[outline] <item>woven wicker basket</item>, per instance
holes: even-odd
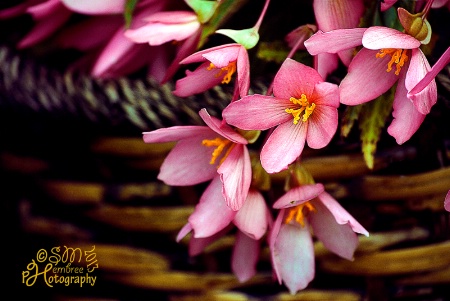
[[[0,49],[0,119],[2,123],[0,157],[0,171],[3,175],[3,213],[6,217],[4,247],[13,257],[3,257],[7,264],[8,288],[12,288],[16,299],[38,297],[43,300],[404,300],[445,300],[450,282],[450,217],[443,209],[443,199],[450,186],[449,80],[450,68],[438,77],[440,95],[436,108],[413,139],[401,147],[388,143],[379,147],[373,171],[367,168],[355,140],[335,141],[332,150],[327,152],[307,150],[304,163],[315,179],[325,184],[327,190],[372,233],[369,238],[361,238],[354,261],[343,260],[330,253],[319,243],[315,244],[317,264],[316,278],[306,290],[292,296],[273,280],[267,246],[263,247],[257,275],[248,282],[240,283],[230,271],[230,255],[234,240],[233,236],[225,236],[209,246],[202,255],[189,259],[187,252],[187,238],[177,245],[174,238],[188,218],[198,200],[202,187],[170,187],[158,181],[156,177],[160,164],[174,144],[143,144],[140,135],[141,131],[179,124],[202,124],[197,113],[204,106],[213,114],[219,114],[231,92],[221,86],[196,97],[180,99],[171,94],[172,85],[161,86],[150,80],[135,79],[97,80],[85,76],[59,72],[37,64],[4,45]],[[98,267],[94,274],[98,277],[94,286],[61,285],[51,288],[40,278],[33,287],[23,284],[23,272],[41,248],[49,251],[56,246],[68,246],[86,251],[94,246]],[[273,182],[282,188],[284,174],[273,175]],[[254,84],[252,92],[265,91],[264,84]]]

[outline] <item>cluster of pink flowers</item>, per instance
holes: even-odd
[[[266,94],[250,94],[250,63],[248,50],[258,43],[260,27],[270,1],[266,0],[260,16],[254,27],[242,30],[223,29],[215,31],[230,38],[235,42],[199,50],[199,44],[205,25],[225,1],[187,0],[158,1],[146,0],[138,1],[128,28],[121,19],[128,1],[122,0],[106,1],[30,0],[0,13],[0,17],[6,18],[26,12],[32,15],[37,23],[30,33],[19,43],[19,47],[27,47],[40,41],[52,34],[75,12],[87,15],[83,22],[71,26],[57,36],[56,41],[65,47],[75,47],[84,51],[95,49],[91,73],[97,76],[118,76],[148,65],[151,74],[162,81],[170,79],[181,65],[198,64],[194,71],[186,70],[186,76],[176,82],[175,95],[184,97],[200,93],[220,84],[235,83],[235,92],[220,118],[209,115],[205,107],[199,113],[206,126],[175,126],[144,133],[143,138],[146,143],[177,141],[176,145],[162,164],[158,178],[169,185],[180,186],[209,182],[192,214],[178,235],[177,241],[191,233],[189,253],[196,256],[210,243],[228,232],[235,231],[236,236],[231,265],[233,271],[242,282],[255,275],[261,241],[267,237],[275,277],[293,293],[308,286],[315,274],[313,236],[338,256],[351,260],[358,244],[357,234],[369,235],[367,230],[357,221],[318,183],[307,177],[295,177],[305,146],[318,150],[330,144],[338,128],[340,104],[353,106],[372,101],[396,85],[393,103],[393,120],[387,131],[400,145],[409,140],[418,129],[437,100],[436,76],[450,61],[450,52],[448,48],[432,68],[420,47],[430,42],[432,30],[427,18],[429,10],[449,6],[450,1],[418,1],[415,13],[398,6],[398,20],[403,28],[391,28],[378,25],[358,27],[365,13],[364,0],[312,1],[317,25],[303,24],[285,37],[291,51],[278,70]],[[271,174],[289,169],[294,180],[277,200],[268,200],[256,175],[262,172]],[[339,85],[325,81],[340,64],[347,68],[347,73]],[[312,67],[293,60],[295,51],[306,50],[315,59]],[[396,1],[381,1],[380,13],[392,8]],[[445,198],[445,208],[450,211],[450,191]],[[261,149],[253,147],[260,137],[264,137]],[[252,164],[252,158],[256,158],[261,164]],[[271,209],[278,210],[275,219]],[[46,18],[50,14],[59,16],[55,18]],[[87,27],[90,35],[84,35]]]

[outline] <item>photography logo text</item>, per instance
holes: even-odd
[[[79,248],[68,247],[64,245],[51,248],[50,253],[45,249],[41,249],[37,252],[36,257],[27,265],[26,270],[22,271],[22,283],[28,286],[33,286],[40,277],[48,287],[52,287],[56,285],[62,285],[66,286],[73,285],[80,286],[87,285],[94,286],[97,278],[93,273],[99,267],[94,245],[91,250],[82,250]]]

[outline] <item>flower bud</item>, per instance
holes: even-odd
[[[400,22],[404,28],[406,33],[414,37],[418,40],[423,44],[428,44],[431,38],[431,27],[428,21],[423,18],[423,12],[415,14],[411,14],[406,10],[402,8],[398,8],[398,14]]]

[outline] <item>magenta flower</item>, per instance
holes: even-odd
[[[256,94],[248,96],[230,104],[223,112],[224,119],[230,124],[245,130],[264,130],[276,127],[264,145],[261,152],[261,162],[264,169],[270,173],[278,172],[284,169],[301,155],[306,140],[311,148],[323,148],[329,143],[337,129],[339,100],[338,87],[333,84],[324,82],[321,76],[313,69],[288,58],[282,65],[274,80],[274,97]]]
[[[445,198],[444,205],[445,210],[449,211],[450,213],[450,190],[449,190]]]
[[[199,114],[207,126],[176,126],[160,129],[150,132],[143,133],[143,138],[146,143],[153,143],[179,141],[168,155],[162,164],[158,178],[169,185],[180,186],[193,185],[213,179],[218,173],[223,184],[222,192],[228,206],[235,211],[240,209],[246,199],[252,176],[250,157],[246,146],[247,140],[217,118],[210,116],[204,108]]]
[[[351,260],[358,243],[356,232],[368,236],[369,234],[338,202],[325,192],[322,184],[314,184],[293,188],[274,203],[273,208],[281,209],[271,231],[269,240],[273,266],[276,276],[280,283],[284,282],[292,294],[305,288],[315,275],[314,250],[310,229],[312,227],[314,234],[329,250],[342,257]]]
[[[251,278],[256,272],[256,266],[259,256],[259,241],[272,223],[272,218],[263,197],[258,191],[251,189],[242,207],[237,211],[233,211],[228,207],[221,193],[221,182],[217,175],[204,192],[200,199],[199,203],[189,218],[187,223],[178,234],[177,241],[179,241],[190,232],[193,231],[193,237],[190,238],[189,247],[189,255],[194,256],[202,252],[205,247],[227,232],[231,223],[239,229],[233,251],[232,260],[232,269],[238,279],[243,282]]]
[[[237,86],[241,97],[247,95],[250,81],[250,71],[248,54],[245,48],[239,44],[233,43],[215,47],[197,52],[182,60],[180,64],[187,64],[201,62],[203,63],[194,71],[186,71],[186,77],[181,79],[176,82],[176,88],[173,93],[178,96],[184,97],[203,92],[221,83],[229,83],[233,74],[237,71]]]

